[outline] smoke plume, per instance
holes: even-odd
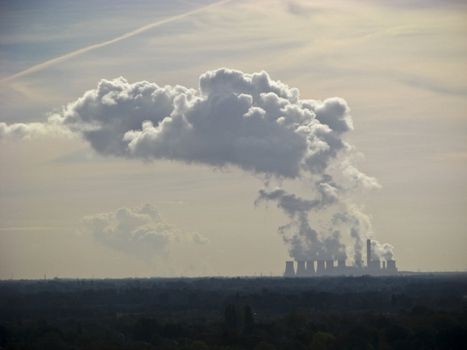
[[[199,79],[199,90],[181,86],[162,86],[145,81],[130,83],[122,77],[112,80],[101,80],[96,88],[88,91],[75,101],[70,103],[43,125],[45,130],[52,125],[81,136],[97,153],[129,158],[178,160],[182,162],[205,164],[216,167],[234,166],[265,177],[265,187],[259,191],[257,203],[273,201],[292,221],[279,229],[289,247],[290,255],[295,258],[341,257],[352,253],[356,262],[361,261],[362,240],[370,234],[370,225],[364,223],[363,215],[357,214],[352,198],[355,192],[378,187],[377,181],[361,172],[353,164],[354,148],[344,140],[344,135],[354,129],[348,105],[343,99],[335,97],[321,101],[301,98],[298,90],[278,81],[272,80],[266,72],[249,74],[224,68],[204,73]],[[310,199],[281,188],[270,188],[271,179],[280,183],[284,179],[294,179],[308,183]],[[0,137],[15,132],[26,138],[29,128],[3,124],[0,128]],[[353,247],[345,248],[346,237],[353,241]],[[384,255],[391,248],[387,244],[384,249],[375,249]],[[317,225],[317,218],[331,217]]]

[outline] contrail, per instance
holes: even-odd
[[[35,72],[37,72],[50,66],[64,61],[71,58],[88,52],[100,48],[113,44],[120,41],[134,36],[151,29],[198,13],[213,7],[222,5],[232,0],[223,0],[179,15],[178,15],[155,22],[146,25],[112,39],[99,43],[94,44],[68,53],[38,64],[0,80],[1,83],[7,83],[19,78]]]

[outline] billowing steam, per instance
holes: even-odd
[[[52,116],[42,128],[63,128],[81,136],[100,154],[143,159],[168,159],[191,163],[199,163],[219,167],[232,165],[265,177],[265,188],[260,190],[257,202],[272,201],[289,216],[292,222],[278,229],[289,246],[290,255],[298,259],[323,257],[336,258],[352,254],[357,265],[361,260],[362,241],[370,234],[371,226],[367,218],[351,200],[355,192],[379,186],[376,180],[360,172],[352,163],[354,149],[342,137],[354,128],[349,108],[344,100],[336,97],[320,101],[300,98],[298,89],[289,87],[280,81],[271,80],[266,72],[250,74],[227,69],[206,72],[200,78],[199,90],[178,86],[162,86],[144,81],[130,84],[123,78],[99,81],[96,89],[87,91],[82,97],[64,107],[61,113]],[[279,188],[270,188],[271,179],[298,179],[309,184],[310,198],[306,198]],[[2,124],[0,128],[0,137],[20,130],[23,138],[27,133],[27,127]],[[387,256],[393,247],[377,243],[376,253]],[[346,235],[353,243],[353,248],[345,248]],[[317,225],[316,217],[329,217]]]
[[[372,243],[372,254],[374,254],[373,258],[381,258],[381,257],[386,260],[389,260],[394,258],[393,250],[394,248],[391,244],[387,243],[381,243],[377,241],[373,240],[372,239],[371,245]]]

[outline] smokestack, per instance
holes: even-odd
[[[296,275],[301,277],[306,276],[306,274],[305,261],[300,260],[298,261],[297,262],[297,270]]]
[[[292,261],[286,261],[285,271],[284,273],[284,277],[294,277],[295,275],[294,262]]]
[[[317,266],[316,273],[319,274],[324,274],[325,272],[325,261],[323,260],[317,260]]]
[[[371,240],[369,239],[367,239],[367,268],[370,268],[371,264]]]
[[[331,259],[327,259],[325,263],[326,263],[326,271],[332,271],[334,267],[334,261]]]
[[[308,260],[306,263],[306,272],[308,276],[310,276],[315,274],[314,261],[315,260]]]
[[[386,268],[386,263],[384,260],[382,263],[382,269],[385,270]]]

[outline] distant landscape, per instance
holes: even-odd
[[[142,350],[467,350],[467,0],[0,0],[0,350]]]
[[[377,277],[250,278],[205,278],[76,280],[60,279],[28,281],[0,281],[0,347],[7,349],[257,349],[460,349],[467,343],[467,273],[440,273]]]

